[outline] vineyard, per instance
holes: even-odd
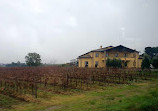
[[[57,67],[19,67],[15,68],[0,68],[0,92],[6,95],[8,95],[12,96],[16,94],[22,94],[20,95],[28,94],[33,95],[36,99],[38,96],[38,90],[42,90],[47,91],[53,88],[54,90],[60,88],[64,90],[69,89],[87,89],[91,87],[93,87],[93,85],[100,85],[104,87],[105,86],[109,84],[131,84],[132,82],[136,82],[140,79],[144,79],[157,78],[158,76],[158,72],[154,71],[146,70],[143,71],[139,69],[112,69],[114,68],[107,69],[87,68]]]

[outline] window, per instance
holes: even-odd
[[[85,67],[88,67],[88,61],[85,61]]]
[[[136,65],[136,61],[134,61],[133,64],[134,68]]]
[[[133,55],[134,59],[136,56],[135,52]]]
[[[117,53],[113,56],[118,57],[118,53]]]
[[[106,57],[110,56],[108,55],[110,54],[106,53]]]
[[[95,62],[95,67],[98,67],[98,61]]]
[[[126,54],[125,52],[124,57],[128,57],[127,52]]]
[[[96,53],[96,57],[99,57],[99,53]]]
[[[125,68],[126,67],[128,66],[128,65],[126,60],[124,63]]]

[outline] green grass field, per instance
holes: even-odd
[[[136,83],[132,83],[131,85],[121,84],[112,84],[105,86],[95,86],[92,88],[88,90],[76,90],[78,89],[63,91],[59,90],[55,92],[53,91],[42,91],[42,90],[38,92],[38,97],[37,99],[30,97],[32,96],[26,95],[26,96],[29,101],[30,102],[25,102],[21,100],[17,100],[16,98],[10,97],[0,94],[0,110],[5,111],[158,111],[158,79],[154,79],[150,80],[140,80]]]

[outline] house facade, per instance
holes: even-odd
[[[135,50],[131,49],[121,45],[115,47],[111,46],[102,48],[102,47],[101,45],[100,49],[93,50],[82,55],[78,57],[78,66],[81,67],[87,67],[92,68],[96,67],[99,68],[106,67],[106,61],[108,58],[111,59],[120,59],[122,63],[122,67],[131,68],[140,68],[141,66],[142,60],[143,59],[139,57],[139,52]]]

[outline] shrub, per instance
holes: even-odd
[[[122,60],[118,59],[115,58],[111,60],[108,58],[106,62],[106,66],[109,67],[121,68],[122,67],[121,62],[121,61]]]

